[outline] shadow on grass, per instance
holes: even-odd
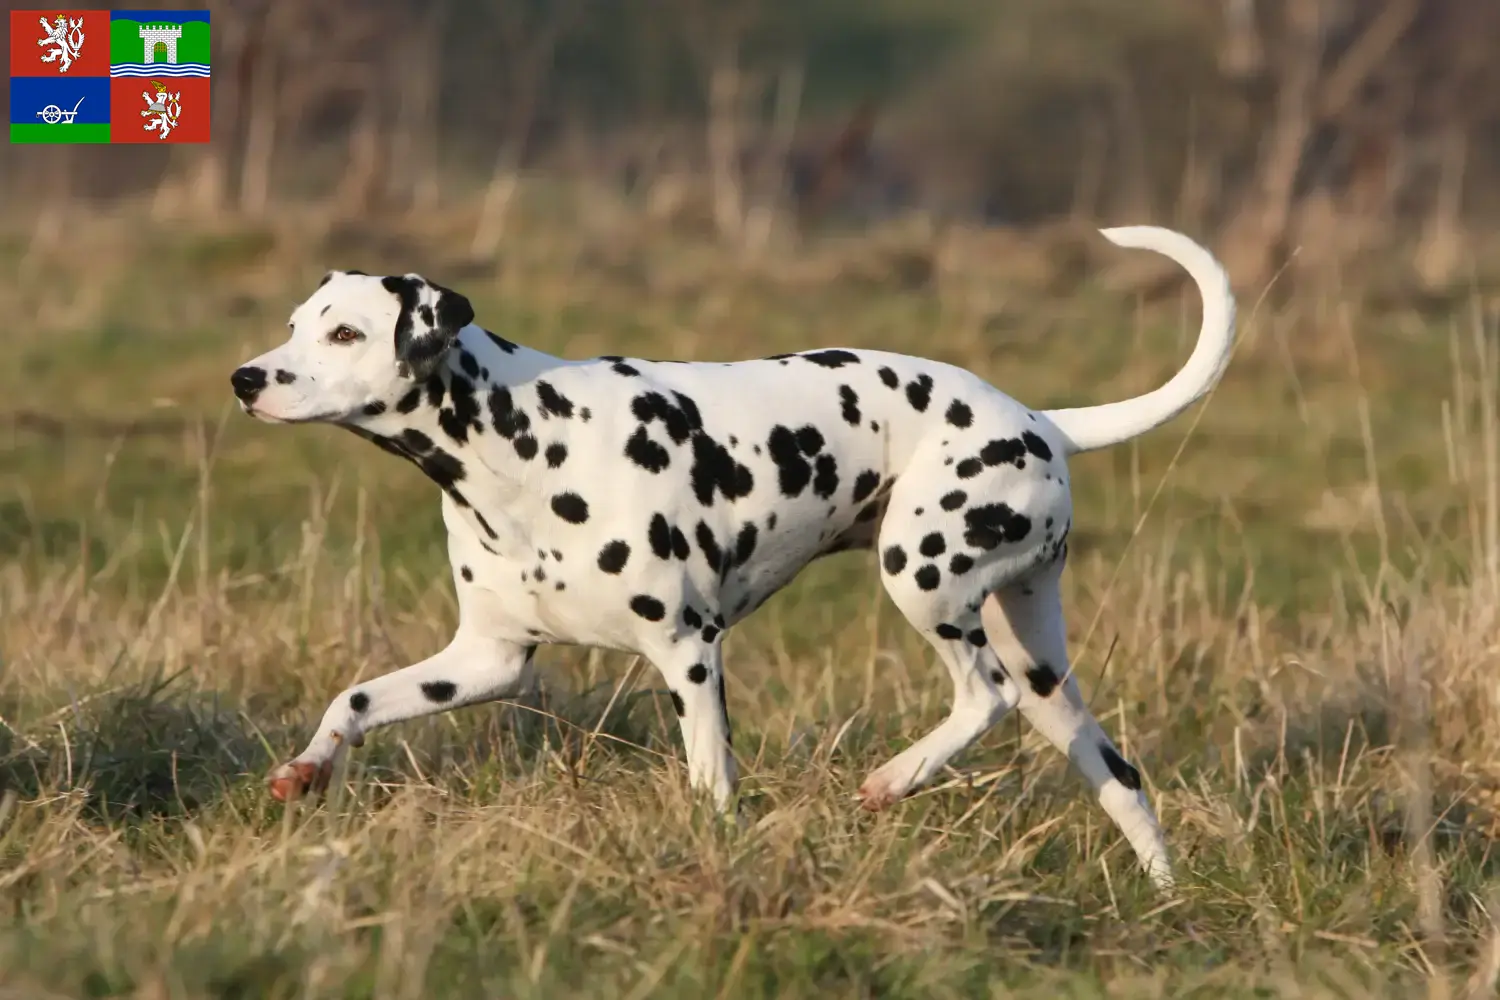
[[[121,689],[81,696],[73,703],[14,731],[0,728],[0,786],[32,798],[54,789],[87,788],[86,815],[108,822],[185,814],[199,809],[224,796],[236,780],[263,769],[267,757],[257,729],[245,715],[214,694],[176,692],[173,678],[154,678]]]

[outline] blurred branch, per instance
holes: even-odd
[[[1417,16],[1421,0],[1389,0],[1330,71],[1322,84],[1318,104],[1319,117],[1325,120],[1337,118],[1343,114],[1370,77],[1389,56]]]

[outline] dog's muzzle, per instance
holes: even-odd
[[[267,376],[264,369],[253,366],[243,366],[232,373],[230,380],[235,396],[246,405],[252,404],[260,392],[267,385]]]

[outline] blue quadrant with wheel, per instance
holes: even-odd
[[[48,123],[63,126],[70,121],[75,124],[108,124],[110,120],[111,98],[110,79],[106,77],[49,78],[43,77],[15,77],[10,80],[10,120],[15,123]]]

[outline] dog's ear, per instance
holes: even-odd
[[[473,321],[474,313],[470,302],[461,294],[431,282],[416,274],[382,278],[383,287],[397,297],[400,307],[394,331],[394,349],[401,376],[423,381],[435,371],[463,328]]]

